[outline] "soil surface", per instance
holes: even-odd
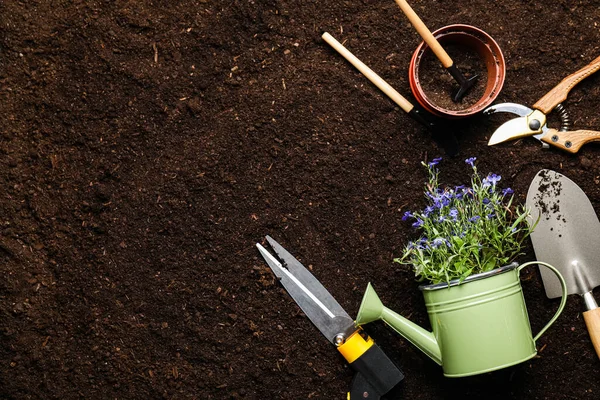
[[[386,306],[429,328],[426,310],[412,273],[392,261],[415,232],[400,216],[423,205],[422,187],[427,175],[419,163],[445,154],[421,127],[319,38],[327,30],[409,100],[408,63],[420,39],[393,1],[235,1],[197,0],[175,1],[2,1],[0,5],[0,211],[0,399],[344,399],[354,374],[337,350],[319,333],[274,278],[255,247],[268,233],[299,258],[353,317],[368,282],[372,282]],[[453,23],[473,24],[489,33],[502,47],[507,64],[507,80],[497,102],[512,101],[530,106],[559,82],[600,55],[600,9],[595,1],[524,2],[515,0],[457,2],[422,0],[411,4],[431,30]],[[600,365],[584,326],[582,298],[570,296],[563,314],[537,342],[539,356],[512,368],[465,379],[444,379],[441,368],[380,321],[366,326],[367,331],[407,375],[386,399],[599,399]],[[574,155],[554,149],[544,150],[533,137],[488,147],[489,136],[508,116],[477,116],[458,122],[460,154],[440,163],[442,181],[455,185],[465,183],[469,171],[463,159],[476,156],[480,172],[501,174],[503,187],[512,187],[521,202],[533,177],[542,167],[559,171],[577,182],[600,212],[600,146],[590,143]],[[600,129],[600,73],[578,84],[565,103],[576,129]],[[522,272],[522,283],[534,334],[553,316],[559,301],[546,299],[537,267]],[[527,242],[521,262],[534,260],[532,245]]]

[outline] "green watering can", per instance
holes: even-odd
[[[470,276],[461,282],[457,280],[446,283],[420,286],[426,305],[433,332],[426,330],[384,306],[369,282],[356,319],[356,324],[361,325],[377,320],[382,320],[442,367],[445,377],[462,377],[484,373],[518,364],[534,357],[537,353],[535,342],[548,329],[561,313],[565,305],[567,297],[567,290],[565,282],[558,270],[549,264],[541,262],[529,262],[520,266],[516,263],[490,271]],[[519,277],[520,270],[533,264],[548,267],[558,278],[562,287],[562,299],[557,312],[534,338],[532,334]]]

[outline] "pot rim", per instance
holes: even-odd
[[[468,276],[468,277],[461,281],[458,279],[453,280],[448,283],[444,282],[436,284],[421,285],[417,288],[422,291],[427,291],[443,289],[468,283],[474,281],[484,279],[493,276],[499,275],[517,268],[520,264],[516,262],[511,263],[511,264],[485,272],[480,273]]]
[[[409,84],[415,98],[426,110],[438,116],[450,119],[458,119],[475,115],[490,105],[497,97],[503,88],[506,77],[506,62],[500,46],[489,34],[481,29],[471,25],[459,24],[452,24],[438,29],[432,33],[439,41],[453,35],[468,36],[482,44],[481,49],[485,49],[486,56],[479,54],[482,59],[490,57],[495,61],[486,64],[486,72],[488,79],[488,86],[484,95],[474,104],[464,109],[454,110],[444,108],[434,103],[427,95],[421,85],[418,71],[422,56],[427,50],[431,51],[424,41],[419,44],[412,55],[409,67]]]

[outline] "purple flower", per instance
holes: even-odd
[[[490,202],[489,198],[484,198],[483,200],[483,204],[487,204],[486,205],[490,203]]]
[[[401,221],[405,221],[409,219],[410,218],[414,217],[414,216],[410,211],[406,211],[401,219],[403,220]]]
[[[502,176],[491,173],[483,180],[483,187],[494,186],[501,180],[501,177]]]
[[[480,218],[481,217],[476,215],[469,219],[469,221],[473,223],[477,222]]]
[[[411,241],[409,242],[407,247],[409,250],[418,249],[422,250],[426,248],[427,247],[422,245],[427,242],[425,241],[424,243],[423,240],[419,240],[418,242],[413,242]]]
[[[507,188],[502,190],[502,195],[504,196],[513,194],[514,192],[511,188]]]
[[[495,213],[490,213],[492,214],[487,215],[487,219],[491,219],[495,217],[496,216]]]
[[[428,167],[430,167],[430,168],[438,164],[440,164],[438,163],[442,160],[441,156],[440,158],[435,158],[430,162],[428,163]]]
[[[437,238],[433,240],[432,245],[433,248],[437,248],[442,245],[445,244],[446,244],[447,240],[443,238]]]
[[[458,212],[459,211],[455,208],[452,208],[449,213],[450,217],[455,221],[457,220]]]
[[[464,197],[465,191],[466,193],[465,185],[459,185],[461,186],[456,186],[454,190],[455,192],[455,198],[459,200],[460,200]]]
[[[470,165],[471,167],[475,167],[474,164],[474,163],[476,159],[476,157],[471,157],[467,159],[466,158],[465,163],[466,163]]]
[[[436,195],[438,196],[430,195],[430,196],[433,201],[433,206],[436,208],[440,209],[445,206],[447,206],[450,204],[452,195],[448,192],[443,192],[443,193]]]
[[[442,201],[443,195],[440,194],[428,193],[427,192],[427,196],[432,200],[433,206],[434,207],[439,209],[443,207]]]
[[[449,194],[445,194],[444,196],[443,194],[441,201],[443,206],[448,206],[450,204],[451,200],[451,196]]]
[[[411,225],[416,228],[421,227],[424,223],[424,221],[422,219],[418,218],[416,219],[418,220]]]
[[[421,237],[416,245],[417,248],[423,250],[428,249],[429,247],[427,243],[428,243],[428,241],[426,237]]]
[[[435,207],[431,206],[427,206],[424,211],[424,216],[427,217],[432,213],[435,211]]]

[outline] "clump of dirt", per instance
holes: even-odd
[[[484,94],[487,83],[486,65],[477,52],[467,46],[456,44],[448,44],[443,47],[454,62],[454,63],[467,79],[474,76],[478,76],[477,82],[467,93],[464,97],[457,102],[453,102],[452,95],[459,86],[452,76],[448,73],[434,53],[428,50],[424,53],[420,63],[418,72],[421,85],[428,99],[436,105],[447,110],[457,111],[464,110],[472,106],[478,102]]]
[[[538,192],[535,197],[535,202],[546,220],[551,219],[551,214],[558,220],[564,219],[560,213],[560,200],[558,200],[562,190],[562,185],[561,181],[557,180],[558,176],[555,172],[545,170],[541,172],[539,176],[542,178],[538,187]]]

